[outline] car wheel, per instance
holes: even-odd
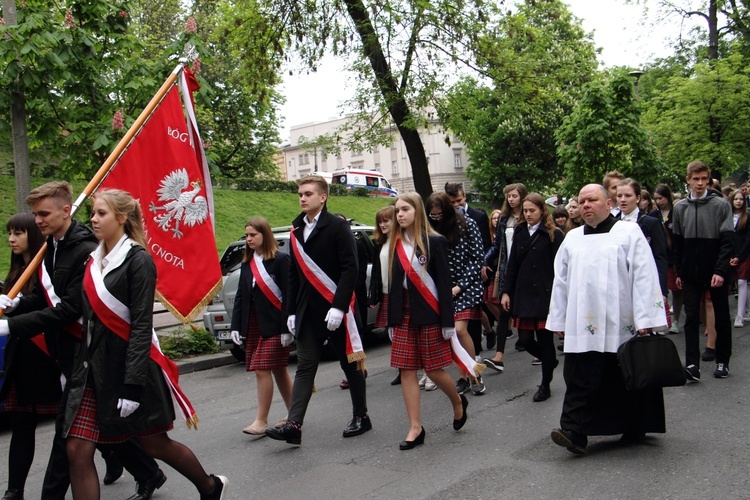
[[[239,346],[235,346],[230,349],[231,354],[240,362],[244,363],[246,354],[245,353],[245,349]]]

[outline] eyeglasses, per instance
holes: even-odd
[[[429,213],[428,215],[430,219],[434,220],[438,220],[442,219],[443,215],[443,213],[436,213],[438,214]]]

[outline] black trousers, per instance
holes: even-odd
[[[542,361],[542,385],[549,386],[553,378],[553,373],[557,363],[557,357],[553,339],[554,334],[548,330],[544,329],[538,330],[523,330],[519,329],[519,344],[525,348],[528,353]],[[536,332],[536,339],[534,338]]]
[[[686,366],[693,364],[700,367],[700,345],[699,338],[700,316],[700,301],[707,289],[710,293],[715,315],[715,328],[717,333],[716,344],[716,363],[728,363],[731,356],[732,346],[732,328],[729,309],[728,292],[728,283],[726,279],[722,286],[713,288],[705,284],[682,282],[683,302],[686,318],[684,327],[686,348]]]
[[[288,419],[302,424],[312,395],[315,377],[322,354],[326,338],[317,330],[325,328],[325,324],[321,324],[319,328],[313,328],[310,321],[304,318],[297,333],[297,368],[293,385],[292,398]],[[367,413],[366,394],[366,384],[363,372],[357,369],[357,362],[348,362],[346,352],[346,344],[345,333],[337,333],[328,338],[328,342],[335,351],[349,384],[353,416],[363,416]]]
[[[42,487],[42,500],[64,500],[70,485],[69,465],[66,447],[66,440],[62,435],[64,423],[65,399],[64,395],[60,410],[56,416],[55,431],[52,447]],[[145,481],[153,477],[159,469],[158,465],[154,459],[147,455],[136,438],[132,438],[127,441],[113,445],[96,445],[101,452],[112,450],[128,472],[139,482]]]
[[[482,352],[482,331],[481,320],[469,320],[467,329],[470,336],[473,342],[475,350],[475,354],[478,355]]]

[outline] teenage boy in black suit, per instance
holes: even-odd
[[[299,201],[302,212],[293,222],[292,245],[287,307],[289,331],[296,336],[298,364],[292,391],[292,400],[287,423],[279,428],[270,428],[265,432],[269,437],[297,445],[301,444],[301,428],[312,392],[315,377],[325,341],[333,347],[349,383],[353,417],[343,432],[344,437],[357,436],[372,429],[372,425],[367,414],[365,377],[355,361],[348,361],[346,336],[352,333],[347,326],[346,316],[350,309],[358,271],[356,243],[347,221],[329,213],[326,207],[329,190],[326,180],[319,176],[307,176],[297,181]],[[330,291],[331,300],[324,298],[318,279],[325,282],[329,279],[335,289]],[[361,325],[357,308],[352,309],[357,325]]]

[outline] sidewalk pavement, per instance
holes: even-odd
[[[186,358],[176,361],[180,374],[190,373],[209,369],[236,363],[239,363],[230,352],[225,350],[220,350],[219,353],[197,356]]]

